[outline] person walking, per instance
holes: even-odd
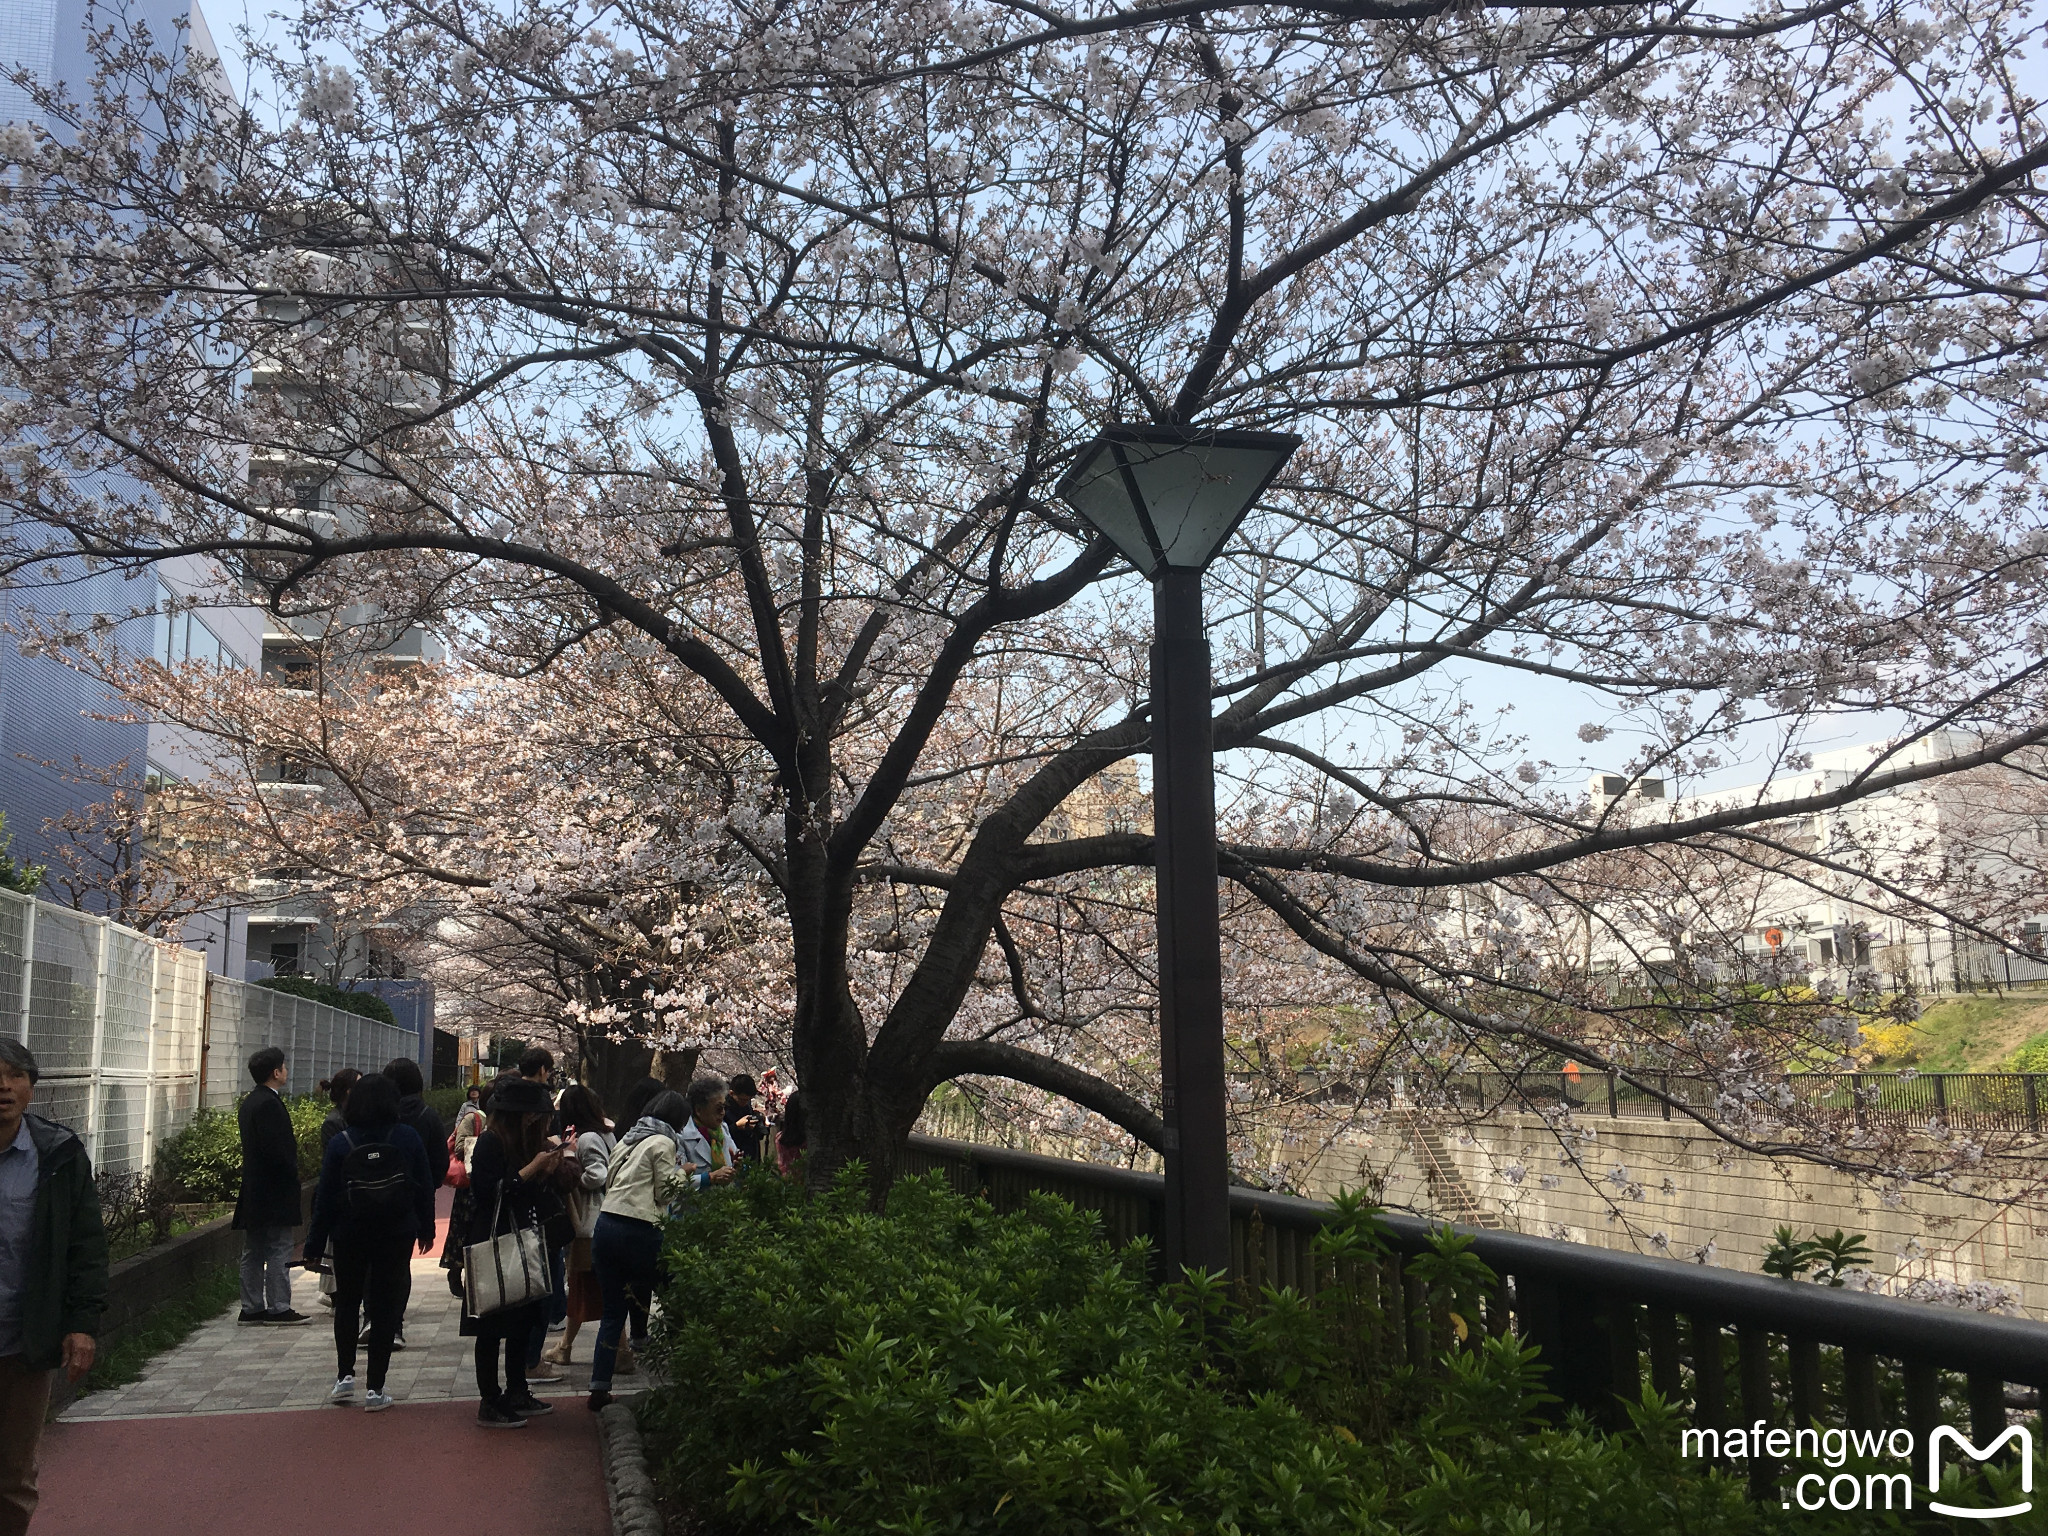
[[[749,1165],[759,1163],[766,1129],[763,1113],[753,1103],[757,1093],[755,1081],[748,1073],[738,1073],[731,1078],[724,1106],[723,1117],[733,1146]]]
[[[357,1068],[344,1068],[337,1071],[333,1078],[320,1082],[320,1092],[329,1098],[333,1106],[324,1119],[319,1131],[319,1142],[323,1156],[331,1140],[344,1129],[346,1124],[344,1109],[350,1092],[363,1075]],[[324,1266],[307,1265],[319,1275],[319,1304],[330,1309],[334,1306],[334,1279],[330,1261]]]
[[[579,1084],[563,1092],[556,1111],[572,1135],[577,1176],[566,1192],[575,1235],[567,1254],[565,1330],[560,1341],[543,1353],[542,1364],[559,1369],[570,1364],[574,1343],[583,1322],[597,1322],[602,1316],[602,1292],[596,1274],[591,1246],[607,1180],[609,1160],[618,1141],[611,1123],[606,1119],[595,1090]]]
[[[658,1224],[667,1205],[688,1179],[683,1160],[683,1129],[691,1122],[691,1101],[669,1089],[651,1099],[640,1118],[624,1132],[611,1158],[602,1207],[594,1225],[592,1246],[595,1268],[602,1295],[602,1311],[594,1351],[588,1406],[595,1412],[610,1403],[619,1343],[635,1300],[643,1310],[650,1303],[659,1284],[660,1238]],[[715,1085],[706,1113],[718,1116],[726,1087],[721,1079],[706,1078],[692,1085],[692,1097],[705,1082]],[[717,1183],[731,1179],[729,1165]]]
[[[345,1404],[354,1398],[359,1311],[368,1317],[368,1365],[364,1406],[373,1413],[390,1407],[393,1399],[385,1392],[389,1362],[408,1290],[412,1248],[432,1251],[433,1205],[429,1159],[417,1133],[402,1121],[399,1089],[387,1074],[373,1073],[358,1080],[345,1107],[346,1129],[327,1146],[305,1246],[305,1266],[317,1270],[331,1240],[335,1285],[333,1325],[338,1370],[329,1401]]]
[[[297,1141],[282,1094],[289,1075],[284,1052],[274,1046],[259,1049],[247,1061],[255,1085],[237,1107],[241,1150],[241,1183],[231,1228],[244,1233],[244,1249],[240,1264],[241,1324],[302,1325],[311,1320],[291,1307],[291,1256],[294,1232],[301,1222],[302,1200]]]
[[[538,1220],[541,1190],[555,1180],[564,1160],[561,1147],[548,1145],[553,1106],[548,1091],[537,1082],[511,1077],[498,1080],[489,1096],[486,1128],[475,1142],[471,1160],[471,1212],[465,1240],[471,1244],[486,1243],[499,1234]],[[477,1422],[488,1428],[521,1428],[526,1419],[552,1412],[551,1406],[532,1395],[525,1370],[532,1332],[546,1329],[546,1297],[478,1317],[465,1296],[460,1333],[475,1340],[475,1372],[481,1400]],[[499,1355],[503,1352],[504,1380],[500,1386]]]
[[[53,1372],[61,1367],[74,1384],[90,1370],[96,1356],[96,1338],[109,1290],[108,1249],[90,1160],[81,1139],[65,1126],[28,1112],[40,1071],[29,1049],[16,1041],[0,1039],[0,1536],[23,1536],[39,1502],[37,1453],[47,1414]]]

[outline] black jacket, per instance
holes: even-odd
[[[297,1142],[290,1115],[280,1096],[268,1086],[258,1085],[239,1103],[238,1116],[242,1156],[242,1179],[233,1222],[234,1230],[299,1226],[303,1215]]]
[[[448,1131],[421,1095],[407,1095],[401,1098],[399,1105],[400,1123],[412,1128],[421,1140],[430,1172],[430,1189],[437,1189],[445,1183],[449,1158]]]
[[[348,1153],[366,1142],[384,1142],[399,1150],[410,1166],[414,1199],[407,1217],[380,1235],[391,1240],[415,1241],[422,1232],[432,1232],[434,1221],[433,1198],[427,1174],[433,1158],[424,1153],[409,1125],[399,1124],[377,1130],[351,1130],[346,1128],[327,1146],[313,1203],[313,1211],[304,1246],[304,1260],[313,1268],[331,1245],[353,1244],[358,1239],[348,1206],[345,1171]]]
[[[70,1129],[32,1114],[25,1118],[40,1162],[22,1307],[24,1355],[30,1369],[53,1369],[60,1363],[62,1337],[72,1333],[97,1334],[109,1287],[108,1251],[92,1169],[83,1143]]]

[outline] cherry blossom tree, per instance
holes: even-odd
[[[714,814],[785,928],[790,1038],[820,1172],[862,1154],[884,1179],[934,1085],[963,1075],[1008,1078],[1156,1137],[1142,1089],[1145,827],[1061,825],[1064,806],[1148,745],[1143,588],[1051,491],[1076,448],[1106,421],[1293,428],[1309,440],[1209,576],[1226,878],[1247,984],[1232,1001],[1347,994],[1373,1027],[1343,1049],[1407,1048],[1443,1065],[1568,1058],[1656,1089],[1657,1071],[1750,1072],[1709,973],[1684,1010],[1617,996],[1529,935],[1595,923],[1619,883],[1803,852],[1768,829],[1907,785],[2008,761],[2048,735],[2042,697],[2041,114],[2023,88],[2027,12],[2003,0],[1896,5],[1220,6],[1072,11],[961,3],[578,7],[443,0],[314,1],[282,47],[250,46],[248,99],[164,69],[163,41],[116,29],[90,100],[44,99],[55,130],[5,133],[0,496],[15,570],[64,550],[123,565],[199,553],[229,562],[285,617],[344,610],[437,629],[499,678],[538,676],[599,653],[655,662],[678,710],[733,743],[737,785]],[[1506,679],[1540,716],[1570,710],[1626,780],[1694,778],[1762,752],[1774,792],[1673,818],[1582,794],[1583,771],[1471,700]],[[1127,995],[1059,996],[1042,964],[1076,902],[1093,908],[1086,946],[1125,965]],[[1840,784],[1804,786],[1801,754],[1840,721],[1875,717],[1901,744]],[[1750,1146],[1813,1149],[1763,1120],[1689,1102],[1682,1109]],[[1772,1015],[1807,1047],[1842,1045],[1838,1007]],[[688,817],[660,829],[650,868],[691,858]],[[1909,751],[1935,730],[1972,743],[1940,758]]]

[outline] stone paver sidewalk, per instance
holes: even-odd
[[[62,1414],[64,1423],[168,1415],[248,1412],[325,1406],[334,1378],[335,1361],[331,1311],[319,1305],[317,1278],[305,1270],[294,1270],[294,1307],[312,1317],[310,1324],[292,1327],[240,1325],[235,1307],[200,1328],[179,1347],[151,1363],[140,1380],[81,1399]],[[393,1355],[386,1388],[400,1403],[476,1399],[472,1341],[459,1336],[459,1307],[438,1261],[449,1199],[444,1191],[434,1253],[414,1256],[412,1293],[405,1328],[408,1348]],[[585,1325],[575,1344],[575,1360],[562,1383],[534,1387],[539,1396],[550,1397],[586,1393],[596,1325]],[[364,1346],[357,1354],[358,1400],[368,1359]]]

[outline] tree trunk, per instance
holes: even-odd
[[[654,1073],[670,1088],[685,1094],[696,1074],[701,1052],[697,1047],[678,1050],[663,1050],[655,1054],[656,1062]]]
[[[650,1073],[655,1052],[646,1042],[632,1039],[617,1041],[587,1034],[582,1041],[582,1061],[579,1075],[596,1093],[608,1116],[617,1117],[633,1087]]]

